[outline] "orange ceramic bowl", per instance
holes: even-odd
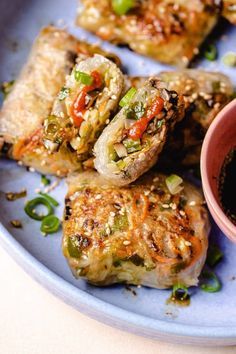
[[[210,211],[215,221],[220,228],[229,239],[236,243],[236,227],[225,214],[222,209],[219,201],[218,186],[219,175],[225,158],[229,151],[236,146],[236,99],[235,99],[225,107],[217,116],[211,125],[205,137],[202,148],[201,155],[201,172],[203,189],[206,201]],[[232,195],[232,198],[235,198],[236,203],[236,196]]]

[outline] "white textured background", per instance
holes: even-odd
[[[111,328],[96,321],[86,317],[53,296],[28,276],[6,253],[1,247],[0,250],[0,344],[0,354],[119,354],[142,354],[195,354],[199,353],[204,354],[229,354],[236,353],[236,347],[218,348],[205,348],[174,345],[150,340],[127,333]]]

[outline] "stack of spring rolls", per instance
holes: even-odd
[[[97,47],[78,40],[63,30],[51,26],[42,30],[34,44],[29,59],[4,102],[0,114],[0,144],[1,154],[16,160],[41,172],[68,178],[69,190],[65,200],[63,251],[75,276],[82,277],[97,285],[106,285],[117,282],[123,282],[161,288],[167,288],[179,282],[187,286],[196,285],[206,257],[209,223],[202,196],[196,187],[173,174],[175,166],[183,168],[198,164],[202,139],[215,116],[230,99],[233,91],[231,82],[225,75],[197,70],[188,70],[173,72],[163,72],[149,78],[125,77],[121,71],[119,58]],[[160,169],[165,165],[173,171],[171,176],[150,170],[154,165]]]

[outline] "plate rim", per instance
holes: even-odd
[[[142,336],[173,343],[215,346],[218,345],[236,345],[236,326],[206,326],[188,325],[155,319],[126,310],[95,297],[78,288],[61,277],[48,268],[22,246],[6,228],[0,223],[0,244],[14,260],[19,265],[35,280],[56,296],[72,307],[84,314],[107,325]]]

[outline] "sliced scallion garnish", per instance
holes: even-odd
[[[45,198],[41,197],[37,197],[27,202],[24,209],[27,215],[33,219],[41,221],[42,220],[46,217],[52,214],[53,214],[53,208],[49,202]],[[36,208],[41,205],[42,205],[46,207],[47,209],[47,213],[45,214],[41,214],[37,213]]]
[[[133,87],[132,86],[129,90],[121,100],[120,99],[119,106],[122,107],[127,106],[135,94],[136,94],[137,90]]]
[[[77,81],[87,86],[91,85],[93,82],[93,77],[86,73],[79,71],[75,70],[74,72],[74,76],[76,80]]]
[[[174,195],[180,192],[183,188],[182,183],[183,183],[183,179],[177,175],[173,174],[169,176],[165,180],[167,187],[172,195]]]
[[[112,0],[112,6],[113,10],[116,14],[121,16],[122,15],[126,14],[130,9],[134,7],[136,1],[134,0]]]
[[[215,273],[208,271],[204,271],[201,275],[201,284],[200,286],[203,291],[207,292],[212,293],[220,291],[221,287],[221,284],[218,278],[215,274]]]
[[[17,192],[9,192],[5,193],[6,199],[9,201],[14,201],[18,199],[26,197],[27,193],[26,189],[21,190],[23,191]]]
[[[184,285],[177,283],[179,284],[174,285],[172,291],[172,295],[170,295],[174,298],[182,301],[188,298],[189,296],[188,288]]]
[[[63,101],[67,96],[68,98],[69,92],[70,94],[70,89],[66,87],[62,87],[62,88],[59,93],[58,97],[60,101]]]
[[[42,175],[41,178],[41,184],[45,186],[49,185],[51,183],[49,179],[44,175]]]
[[[208,252],[206,263],[211,267],[213,267],[223,258],[223,254],[219,248],[215,245],[211,246],[210,245]]]
[[[59,204],[54,198],[47,194],[42,192],[40,192],[38,193],[42,196],[50,203],[54,206],[58,206]]]
[[[138,151],[140,151],[142,148],[140,139],[132,140],[134,139],[126,139],[122,141],[124,142],[123,143],[128,153],[132,153]]]
[[[58,231],[60,227],[60,223],[61,225],[59,218],[54,215],[50,215],[46,217],[42,220],[41,229],[40,227],[41,232],[46,233],[44,234],[49,234],[54,233]]]
[[[229,52],[227,53],[223,56],[222,61],[224,64],[225,65],[231,67],[235,67],[236,65],[236,53],[232,52]]]
[[[214,44],[210,44],[207,48],[204,53],[204,56],[207,60],[212,61],[216,60],[217,56],[217,49],[215,45]]]

